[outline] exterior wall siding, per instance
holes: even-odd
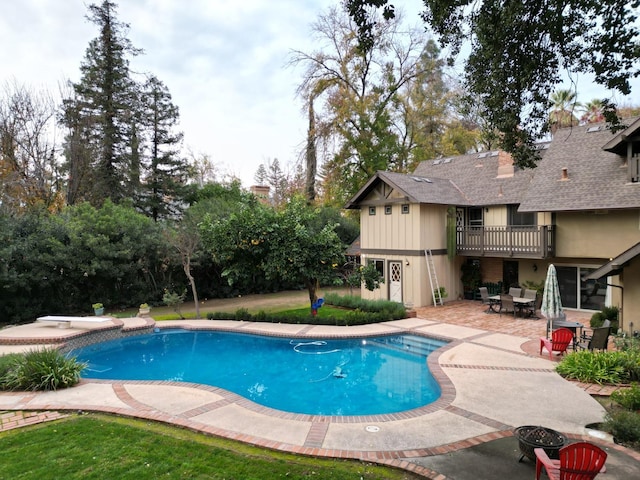
[[[596,258],[612,258],[634,245],[640,241],[640,211],[636,210],[612,211],[598,215],[593,212],[561,212],[556,214],[556,257]]]

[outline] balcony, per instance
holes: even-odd
[[[456,241],[458,254],[463,256],[488,257],[526,258],[542,259],[555,256],[555,242],[554,227],[550,225],[539,226],[469,227],[458,227]]]

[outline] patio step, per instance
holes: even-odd
[[[384,344],[386,347],[395,349],[400,351],[409,352],[426,357],[431,353],[449,342],[432,338],[415,335],[400,335],[396,336],[379,338],[375,339],[375,343]]]

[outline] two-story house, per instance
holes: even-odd
[[[520,169],[514,166],[511,156],[501,150],[423,161],[411,175],[378,171],[347,204],[345,208],[360,209],[362,262],[374,262],[386,281],[374,292],[362,291],[363,298],[386,298],[417,307],[433,304],[432,288],[425,250],[430,252],[438,284],[446,289],[449,300],[464,297],[461,275],[463,263],[479,266],[483,282],[501,282],[505,287],[543,281],[549,264],[556,266],[564,308],[599,311],[605,304],[621,307],[625,329],[640,329],[640,255],[634,250],[640,242],[640,119],[630,119],[624,131],[613,133],[602,124],[592,124],[559,130],[550,142],[537,145],[542,157],[536,169]]]

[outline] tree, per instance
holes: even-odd
[[[585,123],[599,123],[605,121],[604,114],[604,105],[600,99],[592,99],[583,106],[584,110],[580,120]],[[620,112],[617,113],[620,115]]]
[[[137,206],[155,221],[166,218],[179,216],[183,208],[184,187],[188,173],[188,166],[185,159],[180,156],[180,147],[183,133],[175,131],[179,120],[178,108],[172,103],[171,95],[165,85],[153,75],[149,75],[141,93],[140,104],[140,134],[144,143],[147,147],[146,151],[142,152],[141,161],[144,171],[139,187]],[[136,164],[132,161],[131,170],[135,172]]]
[[[413,164],[410,160],[419,137],[418,131],[426,132],[421,125],[407,123],[424,119],[418,115],[421,106],[411,99],[419,85],[426,93],[432,86],[430,82],[435,78],[442,82],[442,63],[437,61],[437,49],[430,48],[427,36],[416,28],[403,28],[400,17],[388,23],[378,24],[372,34],[372,48],[365,51],[358,48],[355,25],[342,11],[335,7],[319,17],[312,27],[318,39],[319,49],[310,53],[295,50],[290,64],[305,66],[305,71],[298,92],[305,103],[309,119],[306,160],[309,181],[319,154],[324,157],[321,175],[325,198],[333,198],[338,204],[355,193],[369,177],[379,170],[407,171]],[[438,90],[440,83],[433,85],[433,97],[445,94],[446,88]],[[310,197],[310,184],[307,180],[307,196]]]
[[[485,106],[487,119],[492,127],[501,132],[500,145],[513,154],[514,160],[520,167],[533,167],[539,157],[533,143],[548,132],[547,99],[566,71],[572,77],[581,74],[592,74],[597,84],[626,95],[630,94],[630,79],[640,75],[640,45],[638,38],[640,31],[637,14],[640,1],[603,0],[598,2],[587,0],[572,0],[561,2],[546,0],[503,1],[499,0],[472,1],[424,0],[423,20],[439,35],[442,43],[451,47],[455,56],[464,42],[471,42],[471,52],[465,63],[465,83],[470,95]],[[372,49],[373,32],[379,27],[377,17],[371,13],[382,6],[386,18],[395,16],[394,6],[387,0],[345,0],[346,9],[359,27],[360,46],[364,51]],[[614,129],[620,128],[614,102],[607,102],[604,116]]]
[[[55,116],[56,108],[50,95],[46,92],[36,92],[16,83],[10,84],[6,83],[4,91],[4,97],[0,99],[0,208],[7,213],[15,214],[35,205],[42,205],[51,210],[58,210],[63,207],[62,184],[56,159],[55,128]]]
[[[195,218],[187,213],[182,219],[171,228],[166,228],[164,232],[166,239],[179,255],[183,270],[186,276],[190,286],[194,303],[196,320],[200,318],[200,307],[197,287],[195,279],[192,272],[193,261],[197,261],[198,254],[200,253],[201,241],[198,225],[199,220]]]
[[[104,0],[101,5],[90,4],[88,19],[100,28],[100,35],[90,42],[81,65],[81,80],[77,83],[72,83],[73,95],[63,100],[63,111],[62,122],[68,129],[65,152],[67,156],[67,171],[76,176],[74,182],[82,181],[83,185],[73,184],[70,204],[86,199],[99,206],[107,197],[118,202],[128,197],[127,187],[131,179],[130,163],[132,154],[131,123],[135,116],[135,108],[133,82],[130,77],[128,55],[137,55],[141,51],[134,48],[125,35],[129,26],[116,20],[116,3]]]
[[[318,224],[316,210],[308,206],[303,198],[297,197],[279,211],[257,203],[249,206],[223,220],[213,221],[206,219],[202,224],[202,237],[206,246],[216,260],[224,266],[224,275],[230,283],[246,280],[251,273],[256,273],[262,276],[268,281],[286,281],[305,286],[308,291],[311,306],[317,299],[317,289],[321,281],[329,281],[337,275],[337,266],[344,264],[344,245],[336,234],[334,224]]]
[[[549,98],[551,107],[548,120],[551,133],[554,134],[558,129],[567,127],[577,125],[578,121],[574,113],[581,105],[577,100],[576,93],[566,89],[560,89],[553,92]]]

